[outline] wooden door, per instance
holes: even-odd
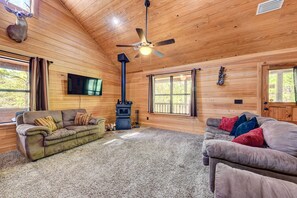
[[[263,79],[262,86],[262,116],[275,118],[277,120],[290,122],[297,123],[297,106],[295,100],[294,82],[293,71],[294,64],[287,65],[264,65],[262,68],[262,81]]]

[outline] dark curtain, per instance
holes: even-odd
[[[48,80],[49,78],[49,63],[47,60],[40,58],[35,57],[30,59],[29,69],[30,81],[30,111],[48,110],[49,108]]]
[[[197,99],[196,94],[196,69],[192,69],[191,72],[192,87],[191,92],[191,103],[190,116],[195,117],[197,117],[197,110],[196,97]]]
[[[148,76],[149,80],[148,95],[148,113],[153,113],[153,75],[150,75]]]
[[[297,103],[297,67],[296,65],[293,69],[293,73],[294,83],[295,99],[296,105]]]

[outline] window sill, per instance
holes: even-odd
[[[151,115],[166,116],[181,117],[192,118],[196,118],[191,116],[190,115],[182,114],[173,114],[159,113],[150,113]]]
[[[9,123],[0,123],[0,127],[5,126],[16,126],[16,122],[13,122]]]

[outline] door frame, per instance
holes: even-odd
[[[296,62],[288,62],[286,63],[268,64],[266,63],[258,64],[258,76],[259,74],[258,83],[259,84],[258,87],[259,88],[258,95],[260,92],[260,96],[258,96],[258,100],[260,101],[260,105],[258,102],[258,112],[261,116],[268,117],[269,117],[269,110],[266,110],[264,109],[267,108],[269,109],[269,105],[265,104],[268,100],[269,94],[268,95],[269,73],[268,75],[269,70],[273,70],[291,68],[295,67],[297,64]],[[292,103],[286,103],[287,106],[294,106],[297,104],[294,102],[290,102]],[[278,105],[280,106],[284,103],[279,102],[275,102],[274,105]]]

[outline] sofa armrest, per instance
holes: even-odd
[[[106,119],[104,118],[91,118],[89,122],[90,125],[99,125],[101,123],[106,121]]]
[[[42,134],[44,136],[48,136],[51,132],[52,131],[48,128],[43,126],[38,126],[27,124],[22,124],[17,126],[16,130],[19,135],[28,136],[32,136],[38,134]]]
[[[286,153],[274,150],[267,148],[260,148],[247,146],[232,142],[225,141],[221,140],[208,140],[205,144],[206,150],[209,157],[221,159],[235,163],[243,165],[261,169],[266,169],[277,172],[294,175],[297,175],[297,158]]]
[[[209,126],[218,127],[220,125],[221,121],[221,119],[217,118],[208,118],[206,122],[206,125]]]
[[[256,174],[248,171],[236,169],[221,163],[217,164],[215,179],[215,197],[226,198],[251,197],[260,197],[264,198],[281,197],[295,197],[297,193],[297,185],[291,182],[286,181],[269,177]],[[244,188],[242,187],[244,183]]]

